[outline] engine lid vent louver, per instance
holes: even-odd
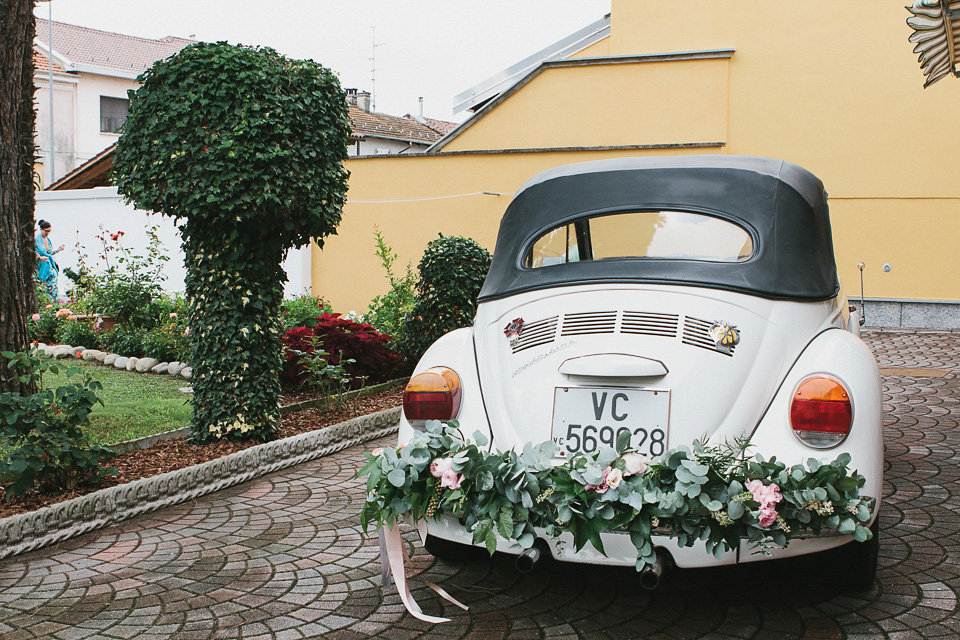
[[[678,315],[674,314],[647,313],[642,312],[624,311],[621,326],[621,333],[630,334],[672,337],[676,336],[679,323]]]
[[[615,333],[618,313],[614,310],[606,312],[597,312],[565,314],[561,331],[561,336],[566,336],[592,334]]]
[[[676,314],[630,311],[605,311],[597,312],[564,314],[562,320],[556,316],[524,324],[517,338],[509,345],[513,354],[555,342],[558,336],[567,336],[609,334],[642,335],[657,337],[676,338],[680,327],[680,316]],[[688,316],[684,316],[681,340],[685,344],[731,357],[737,345],[719,347],[710,330],[717,323]]]
[[[732,357],[736,346],[724,348],[719,347],[710,333],[711,328],[715,323],[711,321],[685,316],[684,321],[682,343],[701,348]]]
[[[550,343],[555,340],[556,331],[558,323],[558,315],[531,323],[524,326],[516,343],[512,345],[512,352],[516,353],[534,347]]]

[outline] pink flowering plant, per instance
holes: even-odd
[[[448,514],[461,520],[477,544],[494,553],[499,537],[529,549],[540,531],[550,537],[571,532],[578,550],[589,543],[603,554],[602,532],[627,531],[638,553],[637,570],[655,562],[653,535],[670,535],[687,548],[702,539],[708,552],[718,558],[747,540],[766,555],[774,547],[786,547],[792,537],[818,535],[830,529],[861,542],[869,540],[874,499],[859,495],[866,479],[848,468],[851,458],[845,452],[827,464],[815,459],[790,467],[772,458],[748,454],[749,441],[745,439],[732,444],[710,445],[701,441],[671,449],[652,460],[629,448],[629,433],[618,439],[615,447],[561,461],[554,458],[555,444],[525,445],[522,451],[486,451],[487,439],[480,431],[467,441],[455,420],[444,424],[432,420],[404,446],[366,454],[367,462],[358,475],[367,477],[367,498],[361,512],[361,524],[393,525],[398,519],[419,520]]]

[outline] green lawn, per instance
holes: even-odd
[[[190,386],[190,381],[177,377],[132,373],[93,363],[71,360],[66,365],[81,368],[103,384],[103,389],[97,393],[105,405],[95,405],[90,417],[90,424],[85,430],[92,438],[106,445],[188,426],[191,416],[191,394],[179,390]],[[53,389],[64,381],[62,372],[56,375],[47,373],[44,378],[44,385]]]

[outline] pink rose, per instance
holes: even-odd
[[[759,519],[758,524],[762,527],[767,528],[771,526],[775,523],[777,516],[776,508],[772,505],[764,505],[759,511]]]
[[[586,490],[591,490],[595,491],[600,494],[604,493],[608,490],[609,486],[605,484],[601,483],[602,484],[587,484],[585,487]]]
[[[39,322],[40,318],[40,314],[36,313],[31,316],[33,321],[38,322]]]
[[[177,318],[178,316],[179,315],[175,312],[171,312],[169,315],[170,318]]]
[[[753,495],[755,500],[761,504],[761,506],[779,503],[782,499],[782,495],[780,491],[779,486],[775,484],[765,485],[757,478],[746,483],[746,487]]]
[[[437,458],[431,463],[430,470],[431,475],[436,478],[444,477],[445,473],[452,472],[452,459],[448,458]]]
[[[625,466],[624,476],[641,475],[645,474],[648,469],[648,458],[642,454],[636,453],[626,453],[621,456]]]
[[[45,307],[47,309],[52,309],[53,307],[53,305],[51,304],[46,304]]]
[[[454,490],[460,488],[460,485],[463,479],[462,475],[455,472],[451,469],[448,469],[443,472],[441,480],[441,487]]]
[[[623,479],[623,472],[615,468],[608,467],[604,472],[604,485],[610,488],[616,489]]]

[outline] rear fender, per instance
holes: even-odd
[[[481,392],[475,354],[472,328],[461,328],[446,334],[431,345],[421,358],[414,370],[414,375],[435,366],[445,366],[456,372],[461,382],[461,405],[456,419],[460,424],[464,435],[468,437],[477,431],[482,431],[491,441],[491,432]],[[399,429],[399,443],[407,443],[411,437],[414,429],[401,413]]]
[[[803,351],[782,382],[773,400],[754,432],[752,438],[753,452],[761,454],[768,458],[774,455],[788,466],[816,458],[822,462],[830,462],[846,451],[852,457],[849,468],[857,471],[867,479],[860,493],[876,498],[878,508],[882,494],[883,464],[883,425],[881,384],[878,367],[868,347],[851,332],[839,329],[828,329],[814,338]],[[795,436],[790,421],[790,407],[794,392],[799,382],[810,374],[824,373],[839,379],[849,391],[853,412],[853,423],[848,437],[836,447],[829,449],[815,449],[804,444]]]

